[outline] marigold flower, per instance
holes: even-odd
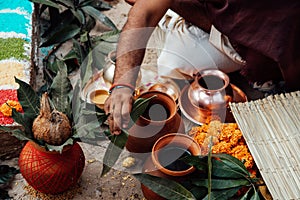
[[[209,152],[209,146],[211,138],[210,136],[214,136],[212,138],[213,147],[212,145],[212,153],[225,153],[233,156],[242,161],[247,169],[253,171],[252,169],[254,165],[254,160],[248,149],[247,145],[237,124],[235,123],[222,123],[217,120],[213,120],[206,123],[201,126],[193,127],[189,133],[189,134],[193,136],[196,142],[201,146],[202,154],[205,155]]]
[[[16,109],[17,112],[21,112],[22,110],[22,108],[19,102],[18,101],[8,100],[8,101],[2,104],[0,108],[0,112],[1,111],[3,115],[8,117],[12,116],[12,108]]]

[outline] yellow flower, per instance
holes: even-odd
[[[15,108],[17,112],[21,112],[22,110],[22,108],[19,102],[18,101],[8,100],[8,101],[2,104],[0,108],[0,112],[1,111],[3,115],[8,117],[12,116],[12,108]]]

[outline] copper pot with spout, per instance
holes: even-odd
[[[188,98],[193,106],[195,107],[195,110],[197,110],[203,121],[210,116],[217,117],[221,119],[219,120],[225,121],[226,115],[226,110],[228,106],[229,102],[231,102],[233,98],[233,92],[230,84],[230,80],[228,76],[220,70],[214,69],[207,69],[199,72],[194,76],[194,80],[191,84],[188,89]]]

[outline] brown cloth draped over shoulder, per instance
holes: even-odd
[[[263,82],[271,80],[285,80],[287,86],[291,91],[300,89],[300,0],[177,0],[177,5],[175,10],[188,21],[201,27],[201,23],[195,23],[195,17],[202,21],[201,15],[194,15],[190,12],[197,10],[201,13],[205,13],[208,18],[215,27],[229,38],[238,52],[246,61],[246,65],[240,72],[252,82],[256,81]],[[189,10],[186,5],[190,5]]]

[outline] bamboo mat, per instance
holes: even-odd
[[[300,114],[300,91],[290,93],[271,96],[266,98],[254,101],[243,103],[231,103],[230,106],[235,119],[241,130],[251,153],[270,192],[274,200],[275,199],[300,199]]]

